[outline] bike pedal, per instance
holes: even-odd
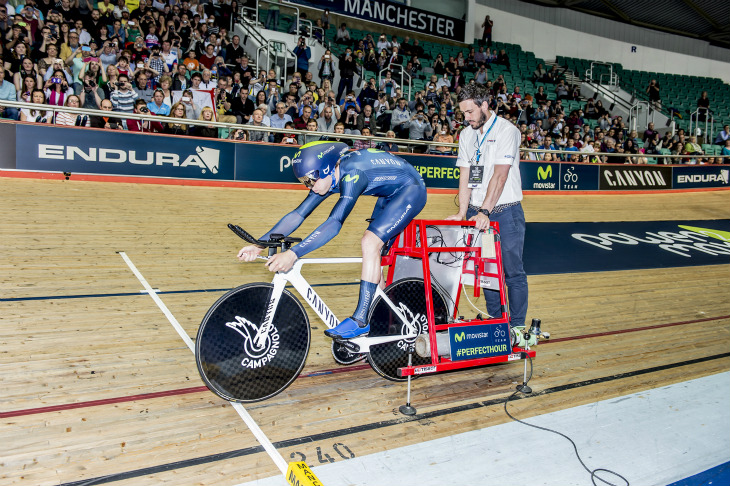
[[[350,352],[353,353],[359,353],[360,349],[360,347],[358,344],[354,343],[347,339],[339,339],[335,338],[336,342],[341,345]]]

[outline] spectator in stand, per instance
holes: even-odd
[[[17,100],[18,101],[29,103],[31,102],[31,92],[39,87],[33,77],[24,77],[20,89],[16,92]],[[2,99],[3,94],[0,94],[0,99]],[[0,92],[2,91],[0,87]]]
[[[297,45],[294,49],[293,52],[297,57],[296,65],[298,70],[302,75],[306,75],[309,71],[309,67],[311,55],[311,50],[306,44],[305,37],[300,37]]]
[[[654,78],[650,83],[646,90],[650,102],[655,109],[661,110],[661,100],[660,87],[658,82]]]
[[[496,63],[497,64],[504,65],[508,71],[509,70],[512,69],[511,68],[509,56],[507,54],[505,49],[502,49],[497,56]]]
[[[157,121],[131,119],[127,119],[127,129],[132,132],[159,133],[164,131],[163,124]],[[135,105],[134,113],[140,115],[149,115],[150,111],[146,103],[142,98],[135,101]]]
[[[339,61],[340,79],[336,98],[336,102],[339,104],[341,100],[342,94],[353,90],[353,82],[354,76],[357,70],[357,65],[352,53],[352,48],[347,47],[344,52]]]
[[[345,128],[344,123],[338,122],[335,126],[335,131],[333,135],[321,137],[321,140],[325,140],[346,143],[349,147],[353,147],[353,139],[346,137],[344,137],[345,133]]]
[[[533,72],[533,82],[550,82],[550,79],[548,75],[548,71],[545,69],[541,63],[538,63],[537,68]]]
[[[557,100],[568,99],[570,98],[568,88],[565,83],[565,81],[561,79],[558,83],[554,91],[556,93],[557,99]]]
[[[435,142],[453,144],[454,140],[450,127],[448,123],[444,124],[443,123],[438,126],[438,133],[433,137],[433,141]],[[446,146],[432,146],[430,153],[441,155],[453,155],[453,148]]]
[[[482,46],[486,44],[488,48],[492,46],[492,37],[493,21],[491,20],[489,15],[487,15],[484,21],[481,26],[483,29],[483,34],[480,43]]]
[[[4,67],[0,62],[0,117],[14,120],[18,119],[19,113],[17,108],[7,107],[2,106],[2,101],[16,101],[16,90],[14,84],[6,80],[5,81],[6,71]]]
[[[164,102],[165,98],[165,92],[159,88],[154,91],[152,99],[147,105],[148,110],[153,114],[158,115],[165,116],[169,116],[171,107]]]
[[[190,80],[188,76],[188,72],[187,68],[185,64],[179,64],[175,75],[172,84],[172,90],[177,91],[183,90],[189,88],[191,85]]]
[[[313,133],[311,135],[309,132],[317,132],[317,123],[315,119],[310,119],[307,123],[306,129],[306,133],[299,136],[299,144],[304,145],[311,142],[316,141],[321,139],[321,136]]]
[[[86,127],[90,126],[89,117],[86,115],[59,111],[55,113],[54,122],[56,125],[71,126],[79,126]],[[76,95],[71,95],[66,98],[64,106],[74,108],[80,108],[80,98]]]
[[[396,133],[396,137],[405,139],[409,137],[409,125],[412,118],[411,112],[407,107],[405,98],[398,98],[398,105],[393,109],[391,117],[391,129]]]
[[[331,82],[334,78],[336,69],[335,58],[329,49],[326,49],[324,53],[320,59],[317,64],[318,73],[321,80],[327,79]]]
[[[690,136],[689,141],[685,144],[684,149],[684,153],[690,155],[704,155],[704,152],[701,147],[697,142],[697,136]]]
[[[478,69],[475,74],[474,79],[475,82],[481,84],[486,84],[488,81],[488,72],[485,64],[481,62]]]
[[[304,106],[301,111],[301,113],[298,117],[294,118],[294,125],[296,129],[301,130],[306,130],[310,121],[315,121],[315,131],[316,129],[316,120],[312,120],[312,110],[311,106]]]
[[[412,116],[409,122],[409,139],[414,140],[426,140],[432,138],[433,130],[431,124],[421,109],[417,113]],[[425,148],[419,147],[419,151],[425,151]]]
[[[269,122],[263,118],[265,115],[262,109],[258,108],[254,110],[254,111],[248,124],[248,126],[261,128],[270,126]],[[262,130],[249,130],[249,140],[253,142],[270,142],[270,132]]]
[[[370,148],[374,145],[371,139],[358,139],[353,141],[353,150],[360,150]],[[371,136],[370,127],[364,126],[361,135],[364,136]]]
[[[154,91],[150,85],[149,76],[146,69],[140,69],[135,72],[135,78],[134,91],[137,93],[138,97],[142,99],[147,103],[151,101]]]
[[[62,70],[55,70],[50,78],[46,82],[44,85],[44,89],[47,102],[52,105],[59,106],[64,106],[67,97],[73,94],[73,90],[70,87]]]
[[[218,138],[218,128],[212,125],[207,125],[203,126],[197,125],[194,131],[194,135],[198,137],[211,138]],[[214,110],[210,107],[206,106],[202,108],[199,118],[200,121],[210,122],[214,121]]]
[[[388,141],[383,141],[377,144],[377,148],[380,150],[384,150],[390,152],[399,152],[399,148],[396,142]],[[395,139],[395,133],[391,130],[386,131],[386,138]]]
[[[22,108],[20,111],[19,121],[41,123],[52,123],[52,112],[39,109]],[[44,91],[40,89],[36,89],[31,94],[31,103],[41,105],[46,104],[46,99]]]
[[[331,106],[325,106],[323,111],[317,120],[318,127],[317,130],[321,132],[334,133],[334,126],[337,122],[337,119],[333,117],[333,110]]]
[[[119,119],[108,116],[98,116],[92,115],[90,118],[90,126],[95,128],[119,130],[123,129],[122,125],[119,121]],[[108,112],[113,112],[113,107],[112,102],[108,99],[103,99],[100,104],[100,110]]]
[[[485,51],[483,46],[480,46],[478,52],[475,53],[474,58],[476,65],[480,65],[489,63],[488,62],[488,53],[486,52]]]
[[[343,122],[345,130],[345,134],[361,135],[358,129],[358,112],[353,104],[344,104],[342,110],[342,115],[339,121]]]
[[[270,2],[266,4],[267,9],[267,15],[265,24],[265,28],[276,31],[278,29],[280,9],[279,5],[279,0],[270,0]]]
[[[169,121],[164,128],[165,133],[176,135],[187,135],[189,130],[187,125],[177,121]],[[176,102],[171,108],[169,118],[185,119],[188,118],[186,114],[186,106],[181,102]]]
[[[725,125],[722,131],[720,131],[714,141],[715,144],[721,146],[725,145],[725,142],[730,139],[730,125]]]
[[[721,162],[724,163],[728,163],[728,157],[730,157],[730,138],[725,140],[725,144],[723,148],[722,147],[721,155],[725,157],[725,159]]]
[[[347,29],[347,25],[343,22],[340,26],[336,33],[336,37],[335,42],[339,44],[350,45],[352,41],[349,30]]]
[[[443,75],[446,71],[445,62],[444,62],[442,54],[438,53],[432,65],[433,72],[437,75]]]
[[[211,69],[214,63],[217,56],[215,50],[216,46],[212,44],[208,44],[205,48],[204,54],[200,57],[198,61],[200,65],[207,69]]]
[[[697,120],[701,121],[705,121],[708,113],[711,113],[710,106],[710,101],[708,97],[708,91],[702,91],[701,96],[697,101],[697,108],[699,111],[697,114]]]
[[[376,127],[376,118],[373,114],[373,108],[369,105],[365,105],[362,111],[358,116],[357,121],[357,130],[362,134],[365,127],[369,128],[371,133],[375,133],[377,128]]]
[[[15,72],[12,78],[13,84],[15,85],[16,91],[20,91],[22,87],[22,79],[29,77],[35,79],[37,85],[40,85],[41,81],[41,76],[37,71],[36,66],[31,58],[25,56],[22,60],[19,66],[19,70]]]

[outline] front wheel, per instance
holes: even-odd
[[[206,386],[213,392],[226,400],[243,403],[261,401],[274,396],[289,386],[300,373],[305,363],[311,342],[309,320],[299,300],[288,291],[284,290],[276,308],[270,326],[264,327],[264,320],[273,292],[273,284],[252,283],[235,288],[224,295],[209,309],[200,326],[196,342],[196,360],[200,374]]]
[[[383,298],[377,297],[372,304],[369,316],[370,330],[368,337],[375,337],[393,335],[415,335],[411,338],[370,346],[368,361],[373,370],[385,378],[395,381],[404,381],[408,378],[397,377],[397,369],[408,365],[408,350],[418,335],[428,332],[427,312],[424,281],[420,278],[404,278],[385,288],[384,293],[406,318],[409,322],[403,323]],[[432,299],[434,310],[435,324],[447,323],[449,313],[447,303],[443,293],[432,283]],[[414,352],[411,365],[421,365],[430,363],[430,358],[423,358]]]

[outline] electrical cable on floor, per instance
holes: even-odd
[[[619,486],[597,475],[598,472],[603,472],[614,475],[625,482],[625,486],[629,486],[629,481],[621,475],[608,469],[602,468],[597,468],[593,470],[586,466],[580,455],[576,444],[571,438],[564,434],[549,428],[544,427],[528,423],[516,418],[509,413],[507,406],[510,400],[517,395],[520,391],[515,391],[504,401],[504,409],[506,414],[514,421],[530,427],[559,435],[569,441],[573,447],[576,456],[581,465],[591,476],[592,485],[597,486],[596,479],[609,486]],[[522,385],[526,385],[531,380],[533,372],[533,366],[531,357],[527,356],[530,363],[530,375]]]

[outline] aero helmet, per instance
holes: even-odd
[[[326,177],[333,173],[335,167],[342,154],[348,150],[348,145],[342,142],[320,141],[314,141],[302,146],[299,151],[295,153],[292,163],[294,174],[300,182],[311,188],[316,180]],[[335,181],[333,177],[333,187]]]

